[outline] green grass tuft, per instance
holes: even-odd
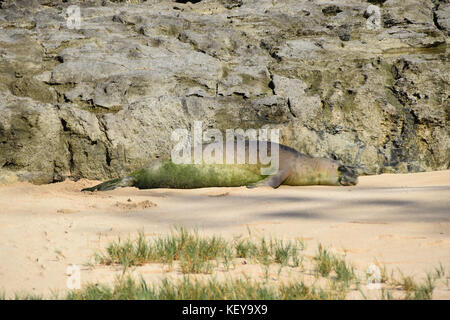
[[[182,273],[211,273],[213,267],[212,260],[221,260],[227,269],[234,258],[250,258],[266,266],[272,263],[276,263],[286,266],[290,265],[296,267],[300,265],[302,260],[300,253],[304,248],[303,242],[295,241],[267,240],[263,237],[258,243],[248,239],[233,241],[227,241],[220,237],[201,237],[196,231],[190,232],[182,228],[178,228],[168,236],[162,236],[147,240],[142,232],[135,241],[130,240],[113,242],[106,248],[106,252],[95,254],[96,263],[107,265],[120,264],[126,268],[130,266],[140,266],[147,263],[163,263],[171,265],[178,260]]]
[[[209,273],[212,269],[211,260],[222,258],[228,255],[227,247],[227,243],[223,238],[217,237],[204,238],[199,236],[197,232],[189,232],[182,228],[180,228],[169,235],[147,240],[143,233],[139,233],[139,237],[134,241],[129,240],[113,242],[108,246],[105,253],[96,254],[95,259],[97,263],[106,265],[119,264],[125,266],[139,266],[148,263],[163,263],[172,265],[174,261],[179,261],[182,273]]]
[[[263,300],[284,299],[315,300],[327,298],[334,296],[323,290],[318,290],[308,286],[303,283],[296,283],[282,284],[279,286],[272,286],[247,279],[230,279],[220,282],[213,278],[206,281],[196,280],[188,276],[184,276],[181,280],[175,281],[165,279],[150,287],[143,279],[135,280],[128,275],[127,277],[118,278],[112,286],[90,284],[81,289],[69,292],[66,298],[70,300],[126,300],[130,299],[135,300],[149,299],[164,300]]]

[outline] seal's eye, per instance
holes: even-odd
[[[342,165],[338,167],[338,171],[342,173],[342,172],[346,172],[347,170],[348,169],[344,166]]]
[[[355,175],[356,173],[356,171],[352,168],[354,167],[351,167],[342,165],[338,167],[338,171],[341,173],[351,175]]]

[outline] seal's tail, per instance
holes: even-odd
[[[94,186],[89,188],[85,188],[80,191],[92,191],[90,192],[97,191],[105,191],[112,190],[118,187],[126,187],[131,186],[133,185],[133,181],[132,177],[128,177],[113,179]]]

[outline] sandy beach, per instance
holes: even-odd
[[[278,189],[214,188],[187,190],[122,188],[106,192],[80,192],[81,188],[94,185],[96,181],[81,180],[39,186],[26,183],[17,183],[0,187],[0,289],[9,296],[22,291],[49,295],[53,292],[66,290],[66,268],[72,264],[81,265],[81,281],[109,282],[119,270],[115,267],[102,267],[94,268],[87,266],[94,252],[104,248],[112,239],[133,237],[141,230],[148,236],[167,234],[175,225],[196,228],[203,234],[230,238],[249,234],[286,239],[303,239],[307,246],[306,254],[313,254],[320,243],[343,255],[362,270],[376,261],[384,265],[390,270],[400,270],[407,275],[421,277],[441,264],[448,270],[450,263],[450,170],[433,172],[408,174],[389,174],[361,177],[358,185],[353,187],[312,186],[304,187],[291,187],[283,186]],[[141,273],[148,277],[162,277],[166,274],[159,265],[142,267]],[[433,299],[450,299],[449,287],[435,289]]]

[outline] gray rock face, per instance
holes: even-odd
[[[308,154],[334,158],[358,167],[361,174],[449,169],[450,163],[449,128],[450,93],[447,42],[449,32],[450,2],[436,0],[384,1],[342,0],[338,1],[240,0],[166,1],[111,1],[1,0],[0,5],[0,182],[20,180],[45,183],[71,178],[105,179],[120,176],[145,165],[153,159],[169,155],[172,146],[171,133],[176,128],[191,128],[195,120],[202,120],[205,128],[280,128],[282,142]],[[67,7],[79,5],[82,20],[79,29],[69,28]]]

